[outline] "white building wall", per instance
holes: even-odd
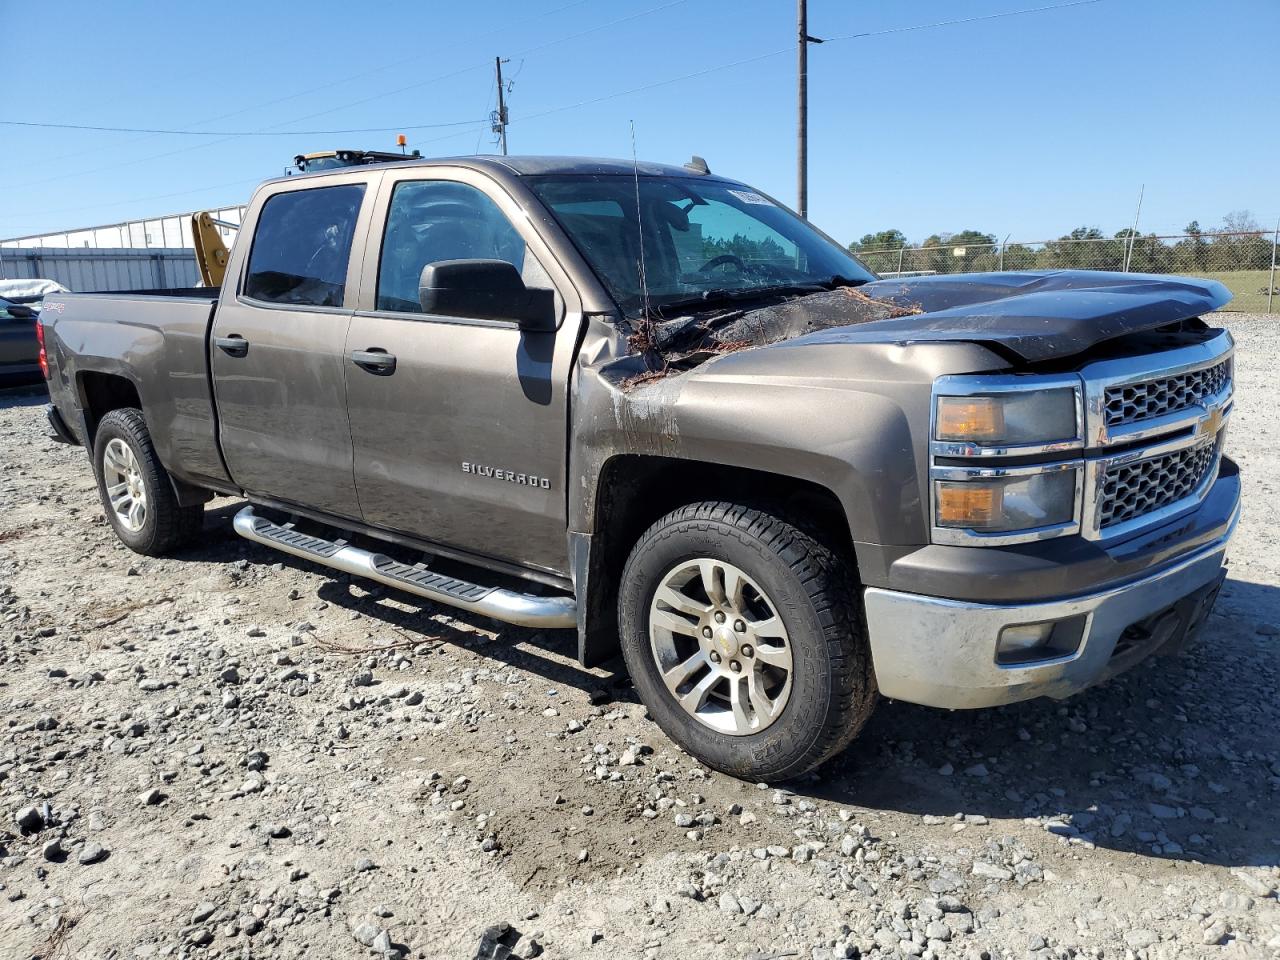
[[[0,248],[161,249],[193,248],[191,228],[191,212],[53,233],[0,240]],[[236,224],[241,222],[246,208],[242,206],[230,206],[208,211],[217,219]],[[229,247],[237,231],[228,228],[218,228]]]

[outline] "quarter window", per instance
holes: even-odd
[[[350,184],[275,194],[267,200],[260,215],[253,242],[244,292],[249,298],[275,303],[320,306],[342,306],[355,226],[365,189],[363,184]]]
[[[427,264],[444,260],[471,259],[501,260],[513,264],[517,270],[525,272],[526,246],[519,234],[493,201],[477,188],[461,183],[445,181],[405,181],[397,185],[392,196],[382,245],[377,292],[377,310],[421,313],[418,290],[420,274]],[[546,286],[545,281],[531,285]]]

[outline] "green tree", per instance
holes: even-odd
[[[903,256],[900,252],[908,246],[908,239],[899,229],[888,229],[863,235],[859,240],[851,242],[848,246],[849,251],[857,256],[870,268],[878,273],[896,272],[899,268],[899,263]]]
[[[1211,269],[1217,271],[1269,269],[1272,252],[1272,238],[1265,233],[1248,210],[1238,210],[1227,214],[1223,219],[1219,232],[1212,239],[1206,252],[1206,257]]]
[[[907,237],[898,229],[888,229],[872,233],[864,234],[859,240],[851,242],[848,246],[849,252],[858,253],[864,251],[895,250],[908,245]]]

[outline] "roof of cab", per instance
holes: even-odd
[[[521,156],[472,155],[468,156],[410,159],[402,162],[379,163],[375,165],[378,169],[431,166],[451,166],[493,171],[497,169],[516,176],[545,175],[636,175],[706,179],[712,175],[699,173],[682,166],[620,159],[562,156]],[[304,177],[322,177],[358,171],[361,166],[335,168],[315,172],[275,178],[267,182]]]

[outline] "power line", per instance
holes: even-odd
[[[536,112],[522,115],[511,120],[512,124],[525,122],[557,113],[579,108],[701,77],[724,70],[747,65],[794,52],[792,45],[783,48],[720,64],[670,78],[651,82],[624,90],[550,108]],[[936,28],[960,24],[1055,10],[1104,2],[1104,0],[1072,0],[1072,2],[1005,12],[977,17],[947,20],[855,34],[824,38],[824,42],[844,41],[904,32]],[[417,146],[450,138],[451,135],[413,144]]]
[[[824,38],[825,43],[880,36],[898,33],[992,20],[1063,9],[1104,2],[1104,0],[1074,0],[1070,2],[991,14],[935,22]]]
[[[36,186],[93,173],[105,172],[154,160],[163,159],[198,149],[206,149],[236,139],[237,135],[224,135],[216,140],[94,168],[90,170],[78,170],[34,181],[13,185],[13,189]],[[384,90],[372,96],[271,125],[264,132],[271,131],[287,123],[300,122],[416,89],[478,69],[487,69],[489,64],[485,62],[444,73],[426,80],[388,91]],[[575,33],[538,44],[513,55],[520,57],[661,11],[688,2],[688,0],[667,0],[667,2]],[[579,0],[554,8],[550,14],[579,4]]]
[[[792,46],[783,48],[736,60],[666,79],[644,84],[621,91],[554,107],[521,116],[509,122],[524,122],[642,92],[700,77],[724,70],[739,67],[793,52]],[[1013,17],[1095,4],[1105,0],[1071,0],[1068,2],[972,17],[952,19],[825,38],[827,42],[837,42]],[[674,6],[688,0],[671,0],[669,2],[569,36],[546,42],[514,55],[521,56],[631,20]],[[165,194],[150,197],[68,209],[91,209],[95,207],[120,205],[189,194],[244,183],[261,181],[256,179],[252,181],[238,181],[233,184],[203,187],[171,194]],[[470,67],[367,99],[375,99],[412,89],[478,68]],[[183,148],[168,153],[115,165],[120,166],[173,155],[194,148]],[[415,143],[414,146],[446,140],[471,131],[467,130]],[[489,122],[485,121],[461,121],[449,125],[470,126]],[[246,135],[267,135],[264,131],[251,134],[231,134],[226,137]],[[424,129],[431,125],[418,125],[414,128],[406,127],[393,129]],[[348,104],[332,109],[337,110],[359,104]],[[310,117],[302,117],[286,122],[296,122]],[[297,135],[307,135],[302,133],[285,131]],[[556,9],[577,5],[572,3]],[[200,144],[205,148],[214,144]],[[372,131],[350,131],[355,132],[376,132]],[[114,168],[106,167],[98,170]]]
[[[179,129],[141,128],[71,124],[37,121],[0,120],[0,126],[103,132],[153,134],[186,136],[257,137],[338,135],[365,133],[386,133],[454,127],[469,126],[485,121],[481,119],[425,124],[410,124],[388,127],[356,128],[324,130],[294,130],[280,131],[268,130],[246,131],[206,131]]]

